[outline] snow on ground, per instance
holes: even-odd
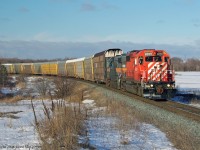
[[[17,91],[18,93],[20,89],[17,87],[11,88],[13,87],[4,87],[0,89],[0,93],[4,94],[5,95],[16,95],[17,93]],[[16,83],[17,82],[16,77],[17,76],[12,76],[10,82],[12,83]]]
[[[40,143],[37,132],[34,125],[34,118],[33,111],[31,105],[31,101],[29,100],[23,100],[16,103],[9,103],[11,104],[5,103],[0,103],[0,112],[2,113],[9,114],[2,117],[0,119],[0,149],[28,149],[28,148],[32,149],[36,149],[39,147]],[[37,116],[42,116],[43,112],[43,107],[41,99],[36,101],[33,101],[33,102]],[[47,104],[51,104],[51,101],[44,101],[46,105]],[[11,114],[12,116],[8,115]]]
[[[180,90],[190,90],[188,91],[195,90],[200,90],[200,72],[176,72],[175,78],[176,84]]]
[[[6,95],[11,94],[15,95],[19,90],[19,88],[8,88],[7,87],[0,89],[0,91],[1,93]]]
[[[0,103],[0,113],[3,114],[0,118],[0,149],[19,149],[23,150],[30,149],[39,149],[40,143],[38,135],[34,125],[34,117],[32,108],[30,100],[24,100],[14,103]],[[20,90],[22,89],[16,88],[5,88],[1,89],[1,92],[5,94],[15,94],[13,95],[20,94],[24,95],[29,94],[35,96],[39,95],[35,87],[35,81],[38,80],[38,77],[27,77],[26,79],[25,77],[26,85],[26,89]],[[34,100],[33,103],[35,107],[36,115],[41,117],[44,115],[42,101],[40,100]],[[50,105],[52,101],[44,101],[46,105]],[[13,77],[14,81],[12,82],[16,82],[16,77]]]
[[[106,116],[96,116],[94,117],[89,117],[85,122],[88,134],[85,136],[80,137],[80,143],[84,143],[89,146],[95,148],[99,150],[111,150],[109,149],[127,150],[131,149],[138,150],[144,149],[145,150],[157,149],[168,150],[172,150],[176,149],[173,146],[166,137],[166,135],[157,128],[152,125],[144,123],[140,124],[140,129],[130,129],[126,128],[126,130],[121,130],[115,126],[119,125],[119,121],[116,117]],[[86,100],[85,99],[84,104],[89,104],[89,106],[94,106],[91,112],[96,113],[99,111],[105,110],[106,109],[96,108],[93,100]]]
[[[141,126],[141,130],[137,131],[138,130],[132,130],[120,131],[113,127],[117,124],[117,119],[112,117],[103,117],[95,118],[97,117],[93,118],[89,118],[87,121],[88,135],[88,144],[93,147],[100,150],[119,149],[123,150],[125,149],[129,150],[130,149],[138,150],[143,149],[147,150],[154,149],[171,150],[175,149],[171,143],[167,139],[165,134],[158,129],[152,125],[148,124],[142,124]]]
[[[200,103],[200,98],[199,100],[200,94],[200,72],[176,72],[175,78],[176,84],[177,90],[178,88],[178,92],[177,96],[172,99],[172,100],[187,104],[191,104],[193,106],[200,107],[200,105],[197,103]],[[196,104],[193,103],[194,98],[195,99],[197,99]]]

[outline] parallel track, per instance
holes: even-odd
[[[200,122],[200,109],[198,108],[183,104],[175,102],[168,100],[152,100],[137,96],[137,95],[124,91],[119,90],[114,88],[108,87],[107,87],[103,84],[98,84],[99,87],[105,88],[109,90],[117,92],[123,95],[125,95],[135,100],[141,101],[148,104],[156,106],[160,108],[174,113],[187,118],[194,121]],[[76,79],[76,80],[87,83],[92,84],[98,85],[97,84],[90,81],[88,81]]]

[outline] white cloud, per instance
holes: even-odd
[[[120,48],[124,50],[126,52],[135,49],[153,48],[156,49],[164,49],[173,57],[177,56],[179,57],[183,57],[187,56],[187,58],[192,57],[196,57],[196,53],[199,52],[200,44],[198,40],[197,43],[199,46],[185,45],[161,44],[148,43],[126,42],[113,42],[109,41],[97,42],[90,43],[92,42],[55,42],[23,41],[0,41],[0,56],[7,57],[29,58],[35,59],[42,58],[46,58],[50,59],[55,58],[76,57],[90,56],[96,53],[109,48]]]
[[[32,37],[30,37],[26,38],[30,41],[34,40],[34,41],[49,42],[64,42],[69,41],[71,40],[67,37],[63,37],[56,35],[46,32],[40,32],[42,33],[38,33]],[[23,40],[22,38],[21,40]]]
[[[52,40],[52,36],[49,34],[45,32],[43,32],[36,34],[33,38],[33,40],[41,41],[45,41]]]
[[[159,37],[156,35],[139,35],[132,33],[134,34],[116,34],[104,35],[99,36],[90,34],[90,35],[77,36],[73,36],[69,35],[63,36],[58,35],[49,33],[50,32],[41,32],[32,36],[22,37],[24,36],[19,36],[10,38],[9,36],[5,35],[0,35],[0,40],[5,40],[10,41],[14,40],[25,41],[31,41],[50,42],[77,42],[96,43],[104,41],[117,42],[129,42],[141,44],[147,43],[154,44],[158,44],[179,45],[177,46],[187,45],[196,46],[197,44],[196,40],[197,41],[200,40],[196,37],[192,37],[182,36],[183,37],[175,36],[167,36]]]
[[[143,34],[143,36],[135,34],[113,34],[111,35],[101,36],[87,35],[74,38],[76,39],[71,39],[71,41],[80,42],[97,42],[104,41],[121,42],[126,42],[141,43],[148,43],[161,44],[165,44],[182,45],[187,45],[187,44],[191,45],[195,45],[196,43],[196,39],[193,39],[189,37],[169,37],[166,36],[162,38],[163,37],[158,37],[153,35],[145,36]]]

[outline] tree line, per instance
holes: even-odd
[[[200,71],[200,59],[194,58],[189,58],[185,60],[181,58],[177,57],[173,57],[171,60],[171,62],[175,71]]]

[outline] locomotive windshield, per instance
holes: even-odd
[[[155,56],[154,59],[155,62],[162,62],[162,58],[159,56]]]
[[[162,58],[159,56],[147,56],[146,58],[145,56],[145,61],[148,62],[162,62]]]
[[[153,62],[153,56],[147,56],[145,59],[146,62]]]

